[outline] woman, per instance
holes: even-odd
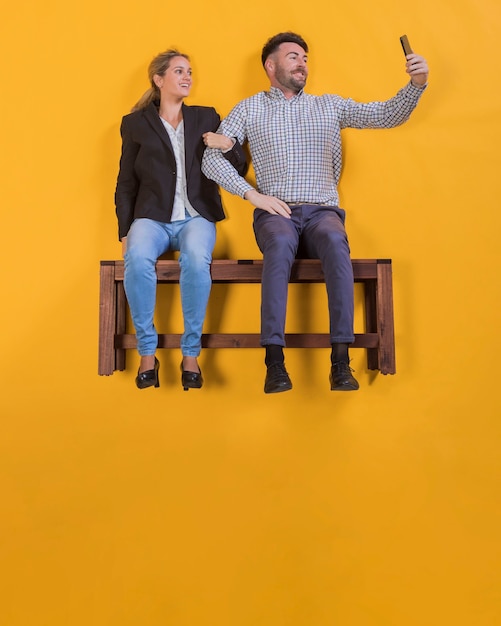
[[[181,339],[182,361],[182,385],[185,390],[202,387],[203,381],[197,358],[200,354],[202,328],[211,287],[210,267],[216,234],[215,222],[224,219],[224,214],[217,185],[201,173],[201,162],[205,146],[223,150],[226,157],[243,174],[246,169],[246,160],[240,145],[229,138],[215,134],[220,122],[218,113],[212,107],[186,106],[183,102],[192,87],[192,72],[188,56],[175,50],[169,50],[154,57],[149,67],[150,88],[121,122],[122,149],[115,198],[119,229],[125,264],[124,285],[137,338],[138,351],[141,357],[136,384],[141,389],[159,385],[159,363],[156,357],[158,338],[153,322],[157,284],[155,266],[158,257],[168,250],[179,250],[181,300],[184,322],[184,332]]]

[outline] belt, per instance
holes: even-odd
[[[301,206],[305,205],[316,206],[328,206],[337,207],[337,205],[327,202],[323,203],[315,202],[311,202],[307,201],[303,202],[292,202],[284,201],[290,206]]]

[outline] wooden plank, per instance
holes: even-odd
[[[377,317],[377,281],[370,280],[364,283],[364,289],[365,323],[365,333],[377,333],[378,328]],[[367,350],[367,366],[369,370],[379,370],[379,353],[378,346]]]
[[[261,283],[263,260],[213,260],[211,266],[211,273],[213,282],[244,283]],[[319,259],[298,259],[293,263],[290,282],[294,283],[309,282],[325,282]],[[355,282],[364,281],[371,279],[377,280],[377,267],[379,262],[383,263],[387,260],[367,259],[353,259],[352,263]],[[159,260],[156,265],[158,282],[163,283],[179,283],[180,268],[177,260]],[[115,261],[115,280],[123,282],[124,274],[123,261]]]
[[[260,333],[207,333],[202,335],[202,348],[260,348]],[[287,348],[331,348],[330,335],[321,333],[295,333],[285,335]],[[355,342],[351,345],[356,348],[378,348],[379,339],[376,333],[355,334]],[[158,349],[180,348],[181,334],[158,334]],[[136,348],[136,336],[132,334],[116,335],[115,342],[115,347],[122,349],[131,349]]]
[[[378,349],[379,357],[379,369],[382,374],[395,374],[396,368],[394,330],[393,296],[392,291],[392,267],[391,263],[382,263],[378,265],[377,296],[377,332],[380,340]]]
[[[116,282],[116,295],[117,301],[116,324],[116,334],[119,335],[126,333],[126,322],[128,306],[125,293],[123,282]],[[115,369],[121,371],[125,370],[126,364],[126,351],[123,349],[117,349],[115,345]]]
[[[98,361],[98,375],[111,375],[115,369],[114,346],[114,342],[116,315],[115,281],[114,278],[114,264],[111,262],[106,263],[101,263],[100,272],[99,326]]]

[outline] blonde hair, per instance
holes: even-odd
[[[153,101],[160,98],[160,93],[158,88],[154,81],[154,76],[156,75],[163,76],[168,68],[172,59],[175,57],[183,57],[189,61],[189,56],[174,49],[170,49],[158,54],[150,63],[148,69],[148,76],[151,86],[141,97],[136,104],[132,107],[131,112],[137,111],[144,108]]]

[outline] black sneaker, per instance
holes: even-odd
[[[359,384],[352,374],[352,370],[347,362],[339,361],[332,364],[330,375],[330,380],[331,390],[338,391],[351,391],[359,389]]]

